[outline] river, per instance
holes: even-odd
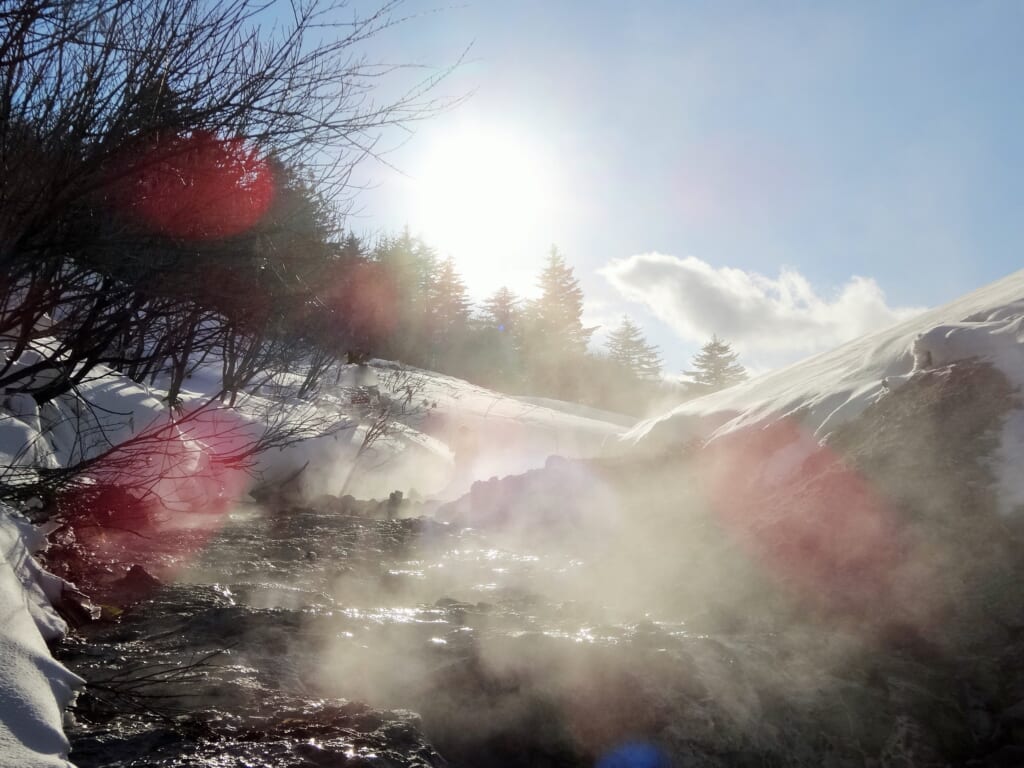
[[[648,615],[641,605],[622,610],[578,598],[586,564],[552,546],[512,549],[497,544],[484,533],[423,518],[369,519],[307,508],[272,513],[250,505],[231,512],[212,538],[187,529],[162,533],[164,552],[188,552],[171,583],[137,585],[137,599],[114,621],[88,627],[61,650],[64,661],[96,684],[79,702],[70,735],[77,766],[508,765],[588,765],[615,749],[658,749],[644,741],[664,727],[668,712],[652,706],[636,677],[643,675],[653,690],[668,689],[688,666],[684,623]]]

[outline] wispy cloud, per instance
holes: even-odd
[[[686,341],[701,343],[715,334],[729,341],[756,367],[774,367],[829,348],[861,335],[884,328],[923,310],[918,307],[890,307],[880,286],[871,278],[852,276],[833,297],[822,297],[800,273],[784,268],[776,279],[734,268],[715,267],[698,258],[646,253],[612,261],[600,271],[624,299],[642,303]]]

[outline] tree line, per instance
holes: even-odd
[[[504,392],[560,397],[627,413],[643,414],[658,400],[700,395],[743,381],[746,374],[728,343],[714,336],[694,359],[686,388],[671,393],[672,386],[662,375],[662,360],[657,346],[648,343],[641,328],[627,315],[609,332],[603,349],[594,350],[589,342],[597,328],[583,325],[584,294],[572,268],[557,247],[552,246],[537,277],[538,298],[527,300],[503,286],[475,307],[451,257],[441,259],[427,243],[405,231],[397,237],[383,237],[371,247],[350,233],[342,242],[346,258],[379,268],[374,285],[367,284],[357,293],[371,302],[363,309],[351,303],[339,302],[339,314],[364,319],[365,331],[358,339],[367,353],[458,376]]]
[[[606,356],[587,354],[593,329],[582,326],[583,291],[563,255],[553,248],[539,277],[541,297],[527,303],[503,288],[473,312],[456,266],[407,232],[369,244],[341,230],[351,167],[373,148],[377,130],[429,116],[442,106],[429,97],[437,77],[426,79],[384,106],[368,99],[380,71],[353,53],[359,43],[396,23],[394,0],[360,18],[341,2],[307,0],[268,34],[259,24],[265,5],[255,0],[210,3],[203,0],[103,0],[94,4],[13,0],[0,20],[0,182],[0,334],[9,348],[0,367],[0,391],[29,393],[40,405],[69,392],[102,364],[143,383],[167,374],[170,406],[175,405],[186,377],[202,362],[220,364],[222,397],[228,403],[258,375],[301,367],[307,374],[301,394],[314,390],[321,375],[337,361],[371,354],[459,375],[496,388],[576,399],[622,408],[633,395],[613,393],[659,382],[660,358],[629,319],[611,333]],[[23,355],[43,329],[53,343],[33,346],[37,357],[26,365]]]

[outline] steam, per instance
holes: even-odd
[[[658,763],[668,755],[748,750],[760,754],[787,754],[812,742],[842,752],[883,753],[894,721],[915,707],[934,706],[916,661],[947,658],[991,635],[994,623],[974,595],[991,594],[1010,571],[1012,553],[991,545],[1001,519],[986,496],[966,491],[991,481],[984,459],[999,443],[989,435],[1007,408],[999,373],[979,364],[941,373],[923,372],[820,443],[795,415],[664,454],[585,460],[552,459],[524,474],[476,481],[465,496],[431,507],[433,519],[343,522],[324,513],[272,513],[290,549],[266,554],[268,562],[294,563],[282,569],[255,565],[244,578],[258,584],[246,600],[256,608],[303,610],[287,658],[302,669],[306,695],[351,698],[379,707],[411,709],[421,714],[426,734],[454,765],[521,765],[547,758],[609,766]],[[412,463],[379,473],[384,486],[415,469]],[[985,560],[965,560],[960,548],[985,544]],[[955,397],[971,418],[944,418]],[[440,423],[436,435],[459,434],[457,425]],[[488,465],[477,451],[468,474]],[[900,689],[894,699],[878,679]]]

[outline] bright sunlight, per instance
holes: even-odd
[[[411,176],[415,191],[412,226],[438,248],[442,256],[452,255],[471,286],[490,290],[504,284],[527,291],[533,281],[533,266],[556,238],[557,207],[561,199],[557,165],[547,155],[543,143],[524,131],[474,124],[445,133],[424,149],[422,162]]]

